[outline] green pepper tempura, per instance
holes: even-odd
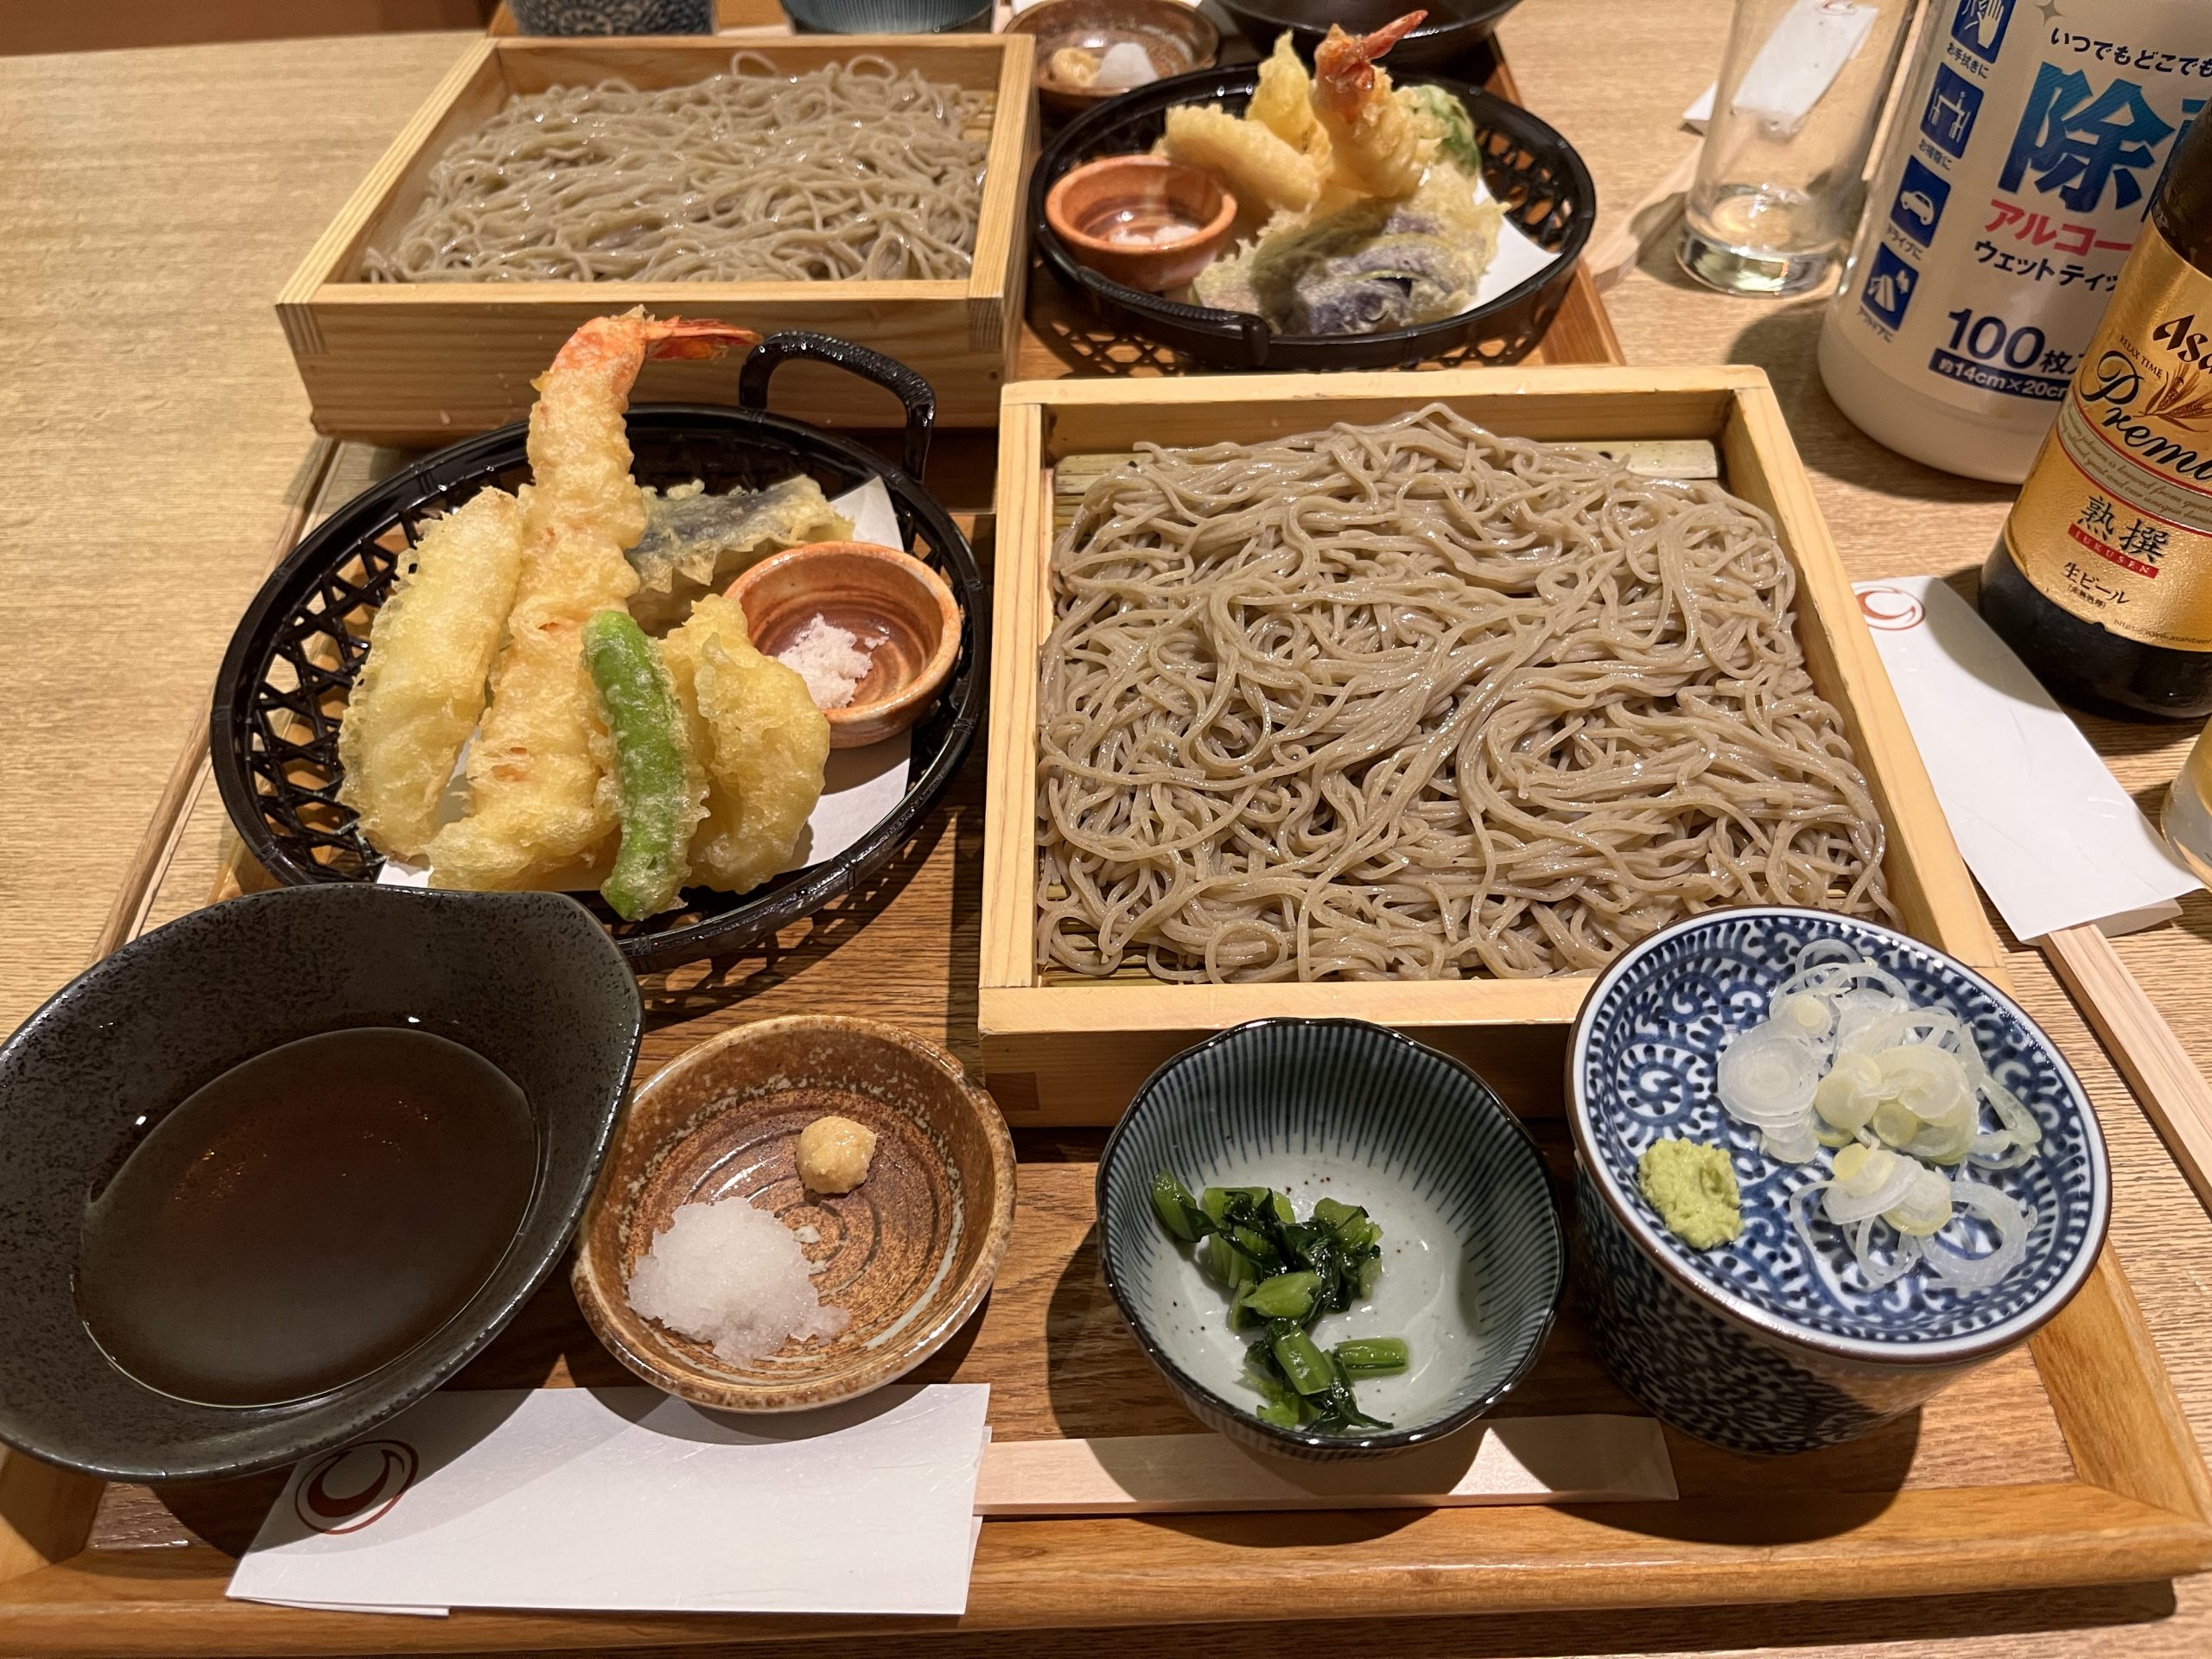
[[[702,815],[705,785],[702,767],[691,753],[686,720],[658,648],[626,611],[606,609],[591,615],[582,630],[583,656],[614,745],[621,825],[620,847],[612,871],[601,891],[609,904],[626,920],[650,916],[673,905],[689,874],[687,852],[693,830]]]
[[[1195,1200],[1177,1177],[1163,1172],[1154,1179],[1151,1198],[1160,1222],[1173,1236],[1196,1245],[1201,1266],[1233,1294],[1228,1314],[1231,1330],[1259,1333],[1246,1351],[1246,1378],[1266,1399],[1255,1414],[1272,1424],[1338,1434],[1391,1427],[1357,1408],[1353,1378],[1402,1370],[1408,1363],[1408,1344],[1395,1337],[1348,1340],[1324,1351],[1310,1333],[1323,1315],[1344,1312],[1370,1294],[1380,1270],[1380,1227],[1359,1207],[1323,1198],[1301,1224],[1287,1196],[1263,1187],[1209,1187]]]

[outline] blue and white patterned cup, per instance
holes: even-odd
[[[711,35],[716,30],[714,0],[510,0],[510,8],[522,33],[535,35],[572,36],[625,36],[654,35]]]
[[[1605,1363],[1630,1392],[1678,1430],[1735,1451],[1786,1454],[1852,1440],[1917,1405],[1962,1374],[2023,1342],[2061,1310],[2092,1270],[2109,1221],[2110,1176],[2100,1128],[2081,1084],[2050,1039],[1996,986],[1943,953],[1889,929],[1810,910],[1758,908],[1715,912],[1659,931],[1624,953],[1598,979],[1573,1031],[1567,1057],[1567,1096],[1578,1160],[1573,1273],[1579,1301]],[[1948,1007],[1966,1022],[1992,1071],[2018,1095],[2044,1130],[2035,1157],[2019,1168],[1984,1176],[2034,1211],[2025,1259],[1994,1286],[1973,1293],[1948,1287],[1923,1268],[1870,1291],[1832,1228],[1815,1229],[1816,1260],[1789,1219],[1789,1195],[1827,1175],[1824,1163],[1788,1166],[1761,1152],[1756,1132],[1728,1117],[1714,1092],[1718,1058],[1729,1036],[1765,1018],[1770,998],[1808,943],[1843,940],[1898,977],[1917,1004]],[[1726,1147],[1741,1191],[1744,1231],[1726,1247],[1698,1251],[1670,1233],[1637,1186],[1635,1166],[1643,1151],[1663,1137]],[[1970,1218],[1973,1250],[1993,1249],[1995,1232]]]

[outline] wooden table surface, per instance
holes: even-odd
[[[0,514],[0,1030],[14,1025],[84,963],[188,728],[203,719],[208,681],[238,609],[258,580],[311,447],[305,404],[268,301],[303,250],[460,49],[465,36],[423,35],[191,48],[0,60],[0,427],[10,450]],[[1401,1656],[1698,1653],[1792,1648],[1840,1656],[2178,1656],[2212,1653],[2212,1577],[2190,1581],[2000,1598],[1824,1603],[1811,1580],[1801,1607],[1413,1622],[1381,1629],[1233,1627],[1179,1630],[1169,1639],[1227,1659],[1318,1642],[1384,1645]],[[1754,302],[1712,296],[1675,273],[1663,238],[1608,299],[1631,363],[1748,362],[1764,367],[1779,391],[1835,536],[1857,575],[1974,568],[1999,526],[2011,493],[1921,469],[1860,438],[1825,398],[1813,363],[1821,302]],[[1676,118],[1715,67],[1729,8],[1724,0],[1528,0],[1503,33],[1528,103],[1575,141],[1615,208],[1640,196],[1693,142]],[[2212,1227],[2138,1114],[2107,1115],[2117,1185],[2113,1237],[2198,1437],[2212,1447]],[[2177,924],[2121,942],[2121,952],[2201,1064],[2212,1060],[2212,897],[2197,895]],[[2190,733],[2088,722],[2122,780],[2153,810]],[[2024,999],[2109,1099],[2111,1075],[2037,957],[2013,961]],[[169,907],[204,893],[217,861],[216,814],[201,804],[162,894]],[[1021,1636],[875,1642],[885,1659],[1026,1655],[1039,1643]],[[1153,1651],[1159,1633],[1102,1635],[1102,1651]]]

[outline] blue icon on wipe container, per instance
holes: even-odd
[[[1959,0],[1950,29],[1951,38],[1965,51],[1984,62],[1993,61],[1999,51],[2016,0]]]
[[[1917,271],[1890,247],[1878,245],[1869,275],[1861,294],[1861,305],[1878,322],[1892,330],[1900,327],[1917,282]]]
[[[1982,91],[1945,65],[1940,67],[1921,120],[1921,131],[1937,149],[1955,158],[1963,154],[1982,99]]]
[[[1888,217],[1899,232],[1922,247],[1929,246],[1948,199],[1950,184],[1914,156],[1908,159]]]

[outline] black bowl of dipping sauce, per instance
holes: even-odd
[[[1224,9],[1262,56],[1270,51],[1281,33],[1291,32],[1298,54],[1310,64],[1315,49],[1334,23],[1356,35],[1373,32],[1412,10],[1423,8],[1421,0],[1220,0]],[[1383,63],[1389,69],[1434,68],[1457,64],[1490,38],[1498,21],[1518,3],[1518,0],[1428,0],[1425,22],[1392,48]]]
[[[357,1436],[432,1391],[493,1339],[563,1254],[625,1099],[642,1024],[636,982],[618,949],[583,906],[561,894],[429,893],[367,887],[317,887],[249,895],[196,912],[125,945],[60,991],[0,1047],[0,1440],[48,1461],[112,1479],[146,1482],[235,1476],[285,1465]]]

